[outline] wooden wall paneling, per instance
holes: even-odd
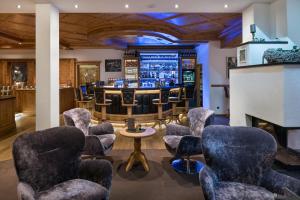
[[[75,100],[74,89],[73,87],[71,88],[64,88],[60,89],[60,114],[61,114],[65,111],[69,110],[75,107]]]
[[[3,60],[1,60],[0,63],[0,85],[10,85],[7,72],[8,72],[8,68],[7,61]]]
[[[27,85],[30,86],[35,86],[36,82],[36,69],[35,60],[31,60],[27,61]]]
[[[68,85],[66,84],[71,83],[71,85],[73,88],[76,84],[76,59],[74,58],[70,59],[60,59],[60,67],[59,71],[60,75],[59,80],[60,78],[60,84]]]
[[[16,107],[17,112],[25,113],[29,115],[35,115],[35,103],[36,105],[35,96],[35,90],[33,89],[16,89],[15,93],[16,97]],[[46,104],[45,106],[47,106]]]
[[[15,110],[16,98],[14,97],[0,97],[0,111],[1,109],[0,116],[0,136],[1,136],[12,131],[16,128],[15,117]]]
[[[197,64],[195,68],[195,82],[196,98],[196,103],[197,107],[201,107],[203,106],[202,99],[202,95],[203,95],[201,90],[202,86],[202,64]]]

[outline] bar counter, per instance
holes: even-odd
[[[15,130],[16,127],[15,118],[16,101],[16,97],[12,96],[0,96],[0,137],[5,134],[9,133]]]
[[[152,99],[158,99],[160,92],[160,88],[135,88],[136,94],[137,106],[133,106],[133,117],[139,120],[144,121],[152,121],[157,118],[158,112],[157,106],[152,103]],[[106,99],[112,100],[112,105],[108,106],[106,111],[107,115],[107,119],[111,121],[121,121],[126,119],[127,113],[127,107],[122,106],[121,95],[121,88],[105,87]],[[163,106],[163,115],[167,115],[171,113],[171,104],[167,104]],[[95,111],[94,115],[101,117],[101,106],[95,106]],[[169,87],[172,89],[177,87]]]
[[[31,89],[29,88],[27,89],[15,89],[14,93],[16,97],[16,111],[22,113],[24,113],[28,115],[35,115],[35,110],[36,104],[35,93],[36,93],[35,89]],[[61,113],[67,110],[74,108],[74,88],[70,87],[71,88],[60,88],[60,113]]]

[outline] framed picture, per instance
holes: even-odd
[[[232,68],[237,67],[237,57],[226,57],[226,68],[227,78],[229,78],[229,69]]]
[[[105,62],[105,72],[121,72],[122,70],[122,68],[121,59],[106,59]]]
[[[25,62],[12,62],[11,65],[11,76],[14,83],[19,82],[27,82],[27,63]]]

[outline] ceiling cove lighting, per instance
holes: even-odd
[[[227,3],[226,5],[225,3],[224,8],[228,8],[229,7]]]
[[[125,4],[125,8],[128,9],[129,8],[129,4]]]
[[[19,3],[16,7],[19,9],[21,9],[21,5]]]
[[[180,5],[176,4],[174,5],[175,9],[178,9],[180,7],[178,6]]]
[[[80,5],[76,4],[73,6],[77,9],[80,7],[78,6]]]

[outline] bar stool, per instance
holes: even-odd
[[[185,104],[184,111],[180,117],[179,115],[179,119],[180,123],[183,123],[183,118],[186,118],[187,116],[187,114],[189,110],[189,104],[190,100],[194,98],[195,87],[193,86],[185,86],[185,87],[181,89],[183,89],[182,93],[183,91],[182,100],[183,100]]]
[[[76,106],[78,107],[87,109],[92,112],[93,108],[93,97],[89,97],[87,94],[86,86],[80,86],[80,88],[76,88],[75,91],[75,96]]]
[[[162,108],[164,104],[165,105],[168,104],[169,96],[169,89],[165,88],[161,88],[163,89],[160,89],[159,99],[153,99],[152,102],[155,106],[156,104],[158,108],[158,118],[154,125],[153,124],[153,128],[157,125],[158,125],[160,130],[163,123],[166,127],[166,118],[163,118],[163,112]]]
[[[105,89],[102,87],[95,87],[94,89],[95,105],[96,106],[100,106],[101,108],[101,120],[102,122],[106,121],[106,109],[108,105],[109,107],[112,103],[112,100],[110,99],[106,99]]]
[[[181,102],[181,90],[183,89],[179,88],[171,88],[169,94],[170,92],[169,97],[168,99],[170,104],[171,102],[172,106],[172,118],[169,122],[169,123],[173,121],[173,122],[178,123],[179,121],[179,114],[177,112],[177,104]]]
[[[122,102],[122,106],[127,107],[127,117],[130,118],[132,117],[132,108],[135,106],[137,106],[137,101],[135,99],[135,89],[133,88],[125,88],[121,89],[121,96]]]

